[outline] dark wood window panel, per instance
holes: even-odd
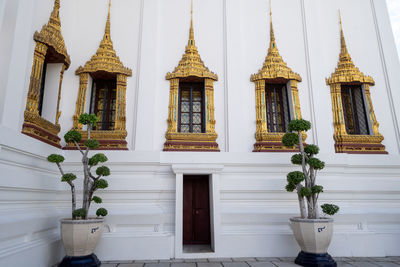
[[[204,90],[204,82],[182,82],[179,86],[179,103],[178,112],[179,110],[178,119],[178,132],[185,133],[205,133],[205,125],[204,120],[205,115]]]
[[[116,99],[116,79],[110,79],[106,80],[104,79],[93,79],[91,100],[90,107],[90,113],[93,113],[97,115],[99,119],[99,121],[93,130],[114,130],[115,126]]]
[[[265,99],[266,103],[265,104],[266,108],[267,124],[268,132],[286,132],[290,119],[288,98],[287,95],[287,88],[286,84],[270,84],[266,83],[265,88]]]
[[[43,64],[43,67],[41,75],[41,80],[39,96],[38,106],[38,110],[40,117],[42,114],[43,107],[44,91],[45,87],[45,83],[47,68],[47,64],[46,60]]]
[[[361,135],[370,135],[369,128],[367,118],[367,114],[365,108],[364,98],[361,86],[357,85],[342,85],[341,90],[342,104],[345,122],[346,130],[348,134]]]

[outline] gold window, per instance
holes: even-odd
[[[275,38],[272,21],[272,13],[270,13],[270,42],[267,56],[262,68],[258,73],[251,76],[251,81],[255,83],[256,97],[256,132],[255,137],[256,141],[253,152],[286,152],[297,151],[292,148],[288,148],[283,145],[281,141],[282,137],[286,133],[289,122],[293,119],[301,119],[301,114],[299,97],[298,92],[298,82],[302,82],[300,75],[292,71],[283,60],[278,50]]]
[[[90,103],[90,109],[87,113],[94,113],[99,117],[99,121],[91,133],[91,137],[97,139],[100,145],[98,149],[109,150],[127,150],[127,145],[126,138],[127,134],[126,127],[126,97],[127,77],[132,76],[132,71],[124,66],[117,55],[113,47],[110,30],[110,16],[111,2],[110,0],[104,36],[96,53],[83,67],[79,67],[76,72],[80,79],[80,83],[76,105],[75,113],[73,117],[73,128],[79,130],[82,135],[82,141],[80,145],[83,147],[83,143],[87,138],[87,133],[79,122],[79,116],[85,112],[85,106],[88,96]],[[92,79],[91,90],[87,93],[89,74]],[[69,144],[65,149],[77,149]]]
[[[376,119],[374,112],[370,93],[370,89],[375,83],[372,77],[364,75],[354,64],[348,51],[344,36],[341,19],[340,20],[341,52],[340,52],[338,65],[335,71],[330,78],[326,79],[326,83],[330,86],[332,102],[332,106],[334,125],[335,152],[340,153],[365,154],[387,154],[385,147],[381,143],[384,138],[379,132],[379,124]]]
[[[35,32],[34,36],[35,46],[34,55],[25,111],[24,114],[24,122],[22,128],[22,133],[54,146],[60,147],[60,139],[57,134],[60,132],[59,118],[61,114],[59,108],[63,76],[64,72],[70,65],[70,58],[67,52],[64,40],[61,31],[61,22],[59,14],[60,4],[60,0],[55,0],[53,9],[48,23],[43,26],[40,32]],[[44,94],[46,72],[47,64],[52,63],[63,63],[59,81],[57,105],[54,122],[51,122],[42,117],[42,111],[45,104],[43,100]]]
[[[214,90],[213,83],[218,80],[217,75],[209,71],[201,59],[195,44],[193,24],[193,4],[192,2],[191,20],[188,43],[186,47],[185,53],[178,65],[173,72],[166,75],[166,79],[170,81],[170,91],[168,121],[168,129],[166,133],[166,141],[164,145],[164,151],[219,151],[218,144],[216,143],[217,135],[215,131],[214,102]]]

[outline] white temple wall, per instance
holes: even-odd
[[[269,23],[266,0],[209,0],[195,1],[194,23],[196,44],[207,67],[220,76],[215,85],[216,130],[221,153],[161,153],[167,126],[169,87],[165,74],[175,68],[184,51],[188,36],[190,2],[185,0],[119,0],[112,3],[111,32],[114,47],[124,64],[133,70],[133,77],[128,78],[127,97],[127,116],[128,146],[131,151],[123,152],[107,151],[112,175],[109,179],[110,188],[100,193],[110,214],[106,219],[107,226],[97,250],[98,256],[103,260],[146,259],[175,257],[175,176],[172,165],[200,165],[217,164],[223,166],[219,179],[221,223],[219,232],[220,244],[215,257],[248,256],[293,256],[299,251],[288,225],[288,218],[299,213],[295,195],[284,191],[286,173],[295,168],[290,165],[290,153],[252,153],[255,129],[255,107],[254,84],[250,82],[250,75],[261,68],[268,49]],[[281,0],[272,2],[275,35],[280,53],[289,66],[303,77],[299,87],[302,116],[314,122],[313,129],[308,135],[308,142],[317,142],[321,149],[320,157],[328,166],[319,175],[319,183],[325,187],[325,194],[321,195],[321,203],[334,202],[342,208],[335,218],[335,233],[329,252],[334,256],[382,256],[399,255],[400,231],[398,223],[400,219],[400,163],[398,134],[400,95],[397,86],[400,82],[400,67],[384,1],[346,0],[334,1],[306,0]],[[45,157],[52,153],[61,153],[67,158],[66,169],[72,171],[79,168],[79,154],[75,151],[61,151],[20,133],[22,125],[34,49],[33,33],[47,23],[53,0],[7,0],[0,3],[0,58],[5,64],[0,65],[0,225],[9,231],[0,233],[0,266],[21,266],[29,262],[38,266],[48,266],[61,258],[63,252],[59,239],[59,218],[69,216],[70,198],[68,185],[60,183],[56,167],[47,163]],[[337,8],[341,9],[346,42],[353,60],[362,72],[373,77],[377,84],[371,88],[372,102],[389,155],[360,155],[334,154],[334,148],[330,89],[325,82],[336,66],[340,49]],[[104,33],[108,1],[88,0],[61,1],[62,32],[72,61],[71,67],[65,72],[61,101],[61,137],[71,128],[80,78],[73,73],[94,54]],[[377,35],[371,3],[374,3],[379,34]],[[90,96],[91,83],[88,83],[87,100]]]

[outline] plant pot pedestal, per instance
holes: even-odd
[[[84,256],[80,256],[75,257],[71,256],[65,256],[62,261],[58,266],[59,267],[98,267],[102,264],[101,263],[95,254],[90,254],[92,255]]]
[[[331,256],[327,253],[319,254],[309,253],[301,251],[295,260],[295,263],[302,266],[313,267],[337,267],[337,264]]]
[[[101,263],[97,257],[93,252],[100,238],[104,219],[100,218],[93,219],[83,220],[61,219],[61,234],[62,240],[66,253],[66,255],[62,261],[58,266],[61,267],[97,267],[101,265]]]
[[[296,240],[301,248],[301,251],[296,258],[295,263],[302,266],[311,267],[337,267],[337,264],[331,256],[327,252],[327,250],[331,241],[333,233],[333,219],[329,218],[310,219],[290,218],[291,226],[293,232]]]

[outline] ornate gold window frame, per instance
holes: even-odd
[[[80,83],[78,95],[76,103],[76,109],[73,118],[73,128],[78,130],[82,135],[82,141],[80,145],[84,147],[83,143],[87,138],[87,131],[83,130],[82,126],[79,122],[79,116],[85,112],[85,107],[89,75],[94,77],[98,74],[105,74],[116,78],[117,87],[115,121],[115,130],[91,130],[91,138],[98,140],[100,145],[98,149],[105,150],[127,150],[127,145],[126,138],[127,134],[126,127],[126,97],[127,77],[132,77],[132,70],[123,66],[113,47],[113,43],[111,39],[110,26],[110,20],[111,0],[109,2],[108,13],[104,36],[96,53],[83,67],[79,67],[76,71],[76,75],[79,75]],[[71,145],[67,145],[64,149],[77,149]]]
[[[166,79],[170,81],[170,90],[168,124],[168,128],[166,134],[166,140],[163,151],[209,151],[218,152],[219,150],[217,142],[216,144],[217,134],[215,130],[214,101],[214,90],[213,83],[218,80],[218,76],[209,70],[202,61],[195,43],[193,25],[193,2],[192,0],[191,13],[191,20],[188,44],[185,49],[185,53],[180,61],[178,65],[172,73],[167,73]],[[204,80],[205,88],[205,133],[184,133],[178,132],[178,121],[179,109],[178,111],[179,82],[187,79],[199,79]]]
[[[372,77],[364,75],[354,64],[348,51],[345,40],[343,30],[341,18],[340,19],[341,49],[338,65],[331,77],[326,79],[326,83],[330,86],[334,124],[334,131],[335,149],[336,153],[365,154],[388,154],[385,150],[385,146],[381,144],[384,138],[379,132],[379,124],[375,116],[370,93],[370,87],[376,84]],[[358,135],[348,134],[345,126],[344,113],[342,105],[342,96],[341,91],[342,85],[360,85],[363,92],[367,117],[371,134],[369,135]]]
[[[68,69],[70,65],[70,58],[67,52],[64,40],[61,31],[61,22],[59,14],[60,4],[60,0],[55,0],[52,12],[49,19],[48,23],[43,26],[40,32],[35,32],[33,39],[36,41],[29,87],[27,97],[26,107],[24,113],[24,122],[22,128],[22,133],[49,144],[60,148],[60,139],[57,134],[60,132],[59,118],[61,114],[59,107],[61,95],[61,91],[64,71]],[[60,75],[57,106],[55,122],[53,123],[40,116],[38,107],[39,103],[40,89],[42,82],[42,75],[47,53],[51,53],[52,57],[51,63],[64,63]]]
[[[293,148],[285,147],[282,143],[282,137],[286,133],[268,132],[266,105],[265,100],[266,92],[265,83],[285,83],[287,87],[289,110],[290,119],[301,119],[301,113],[298,89],[298,83],[302,81],[300,75],[292,71],[283,60],[277,47],[273,29],[272,16],[272,12],[270,12],[270,42],[267,56],[261,70],[256,74],[251,75],[251,82],[255,82],[256,112],[256,133],[255,135],[256,141],[253,152],[292,152],[297,151]],[[306,137],[304,133],[304,141]]]

